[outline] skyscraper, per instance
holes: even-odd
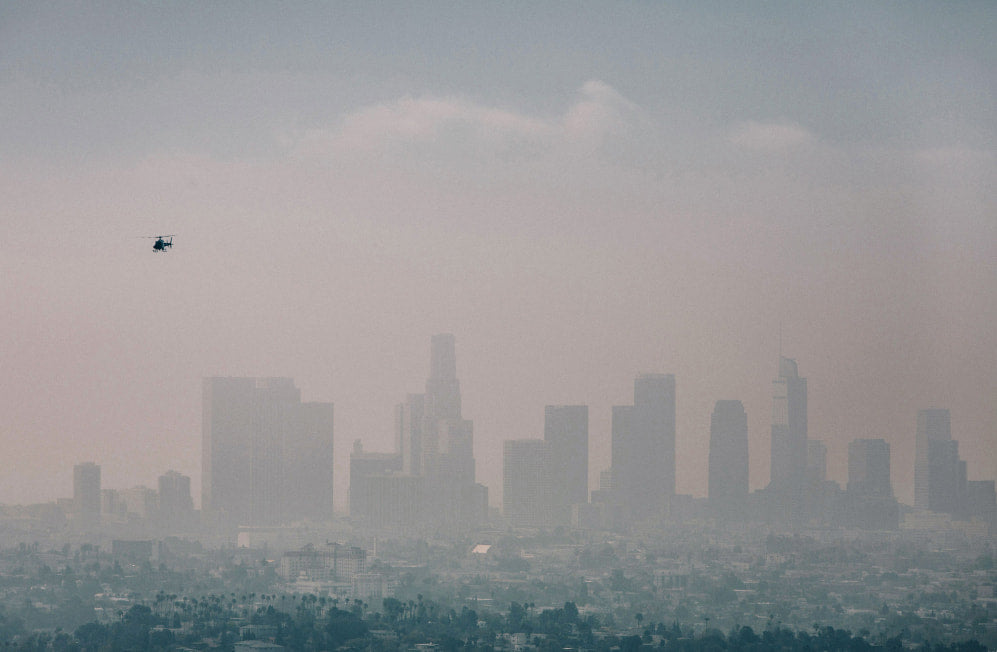
[[[427,521],[439,528],[454,532],[483,522],[487,511],[487,488],[475,482],[475,461],[473,455],[473,422],[462,417],[460,385],[456,375],[455,337],[451,334],[438,334],[431,337],[430,375],[425,386],[423,413],[423,425],[421,430],[422,460],[421,470],[426,482],[426,495],[432,497],[427,505]]]
[[[807,380],[799,376],[796,360],[780,356],[779,373],[778,378],[773,381],[773,414],[771,436],[771,445],[770,488],[779,492],[797,493],[802,490],[807,464]]]
[[[123,505],[126,514],[143,519],[155,517],[159,504],[159,499],[157,491],[147,486],[140,485],[127,489],[118,490],[118,500]]]
[[[455,337],[451,334],[436,334],[431,336],[430,375],[426,382],[425,389],[427,407],[426,408],[427,415],[435,419],[461,419],[461,405],[460,384],[456,374],[456,356]]]
[[[168,528],[182,528],[192,525],[194,512],[190,486],[191,482],[190,477],[171,470],[158,478],[158,487],[159,519],[162,525]]]
[[[964,510],[967,488],[966,463],[959,459],[958,442],[951,438],[950,415],[948,409],[923,409],[918,412],[915,448],[915,506],[922,509],[955,514]]]
[[[422,444],[423,471],[429,477],[467,483],[474,483],[473,423],[461,417],[461,404],[460,385],[456,375],[455,337],[450,334],[437,334],[432,337],[430,375],[426,382],[424,401],[423,426],[421,430]]]
[[[409,394],[405,402],[396,406],[395,420],[396,430],[396,449],[402,456],[402,471],[407,474],[419,476],[422,472],[422,431],[424,416],[425,394]]]
[[[399,453],[364,452],[360,439],[354,442],[350,458],[349,495],[349,510],[351,517],[365,524],[378,527],[384,527],[383,519],[385,512],[391,512],[390,508],[384,505],[388,494],[384,488],[388,482],[387,478],[396,476],[402,467],[402,459]]]
[[[612,471],[616,499],[629,519],[637,521],[660,515],[668,498],[675,494],[675,376],[670,374],[642,374],[635,379],[634,406],[614,406],[612,412]]]
[[[289,508],[288,499],[298,506],[303,499],[313,504],[309,509],[331,512],[332,455],[332,404],[301,404],[299,390],[290,378],[246,378],[214,377],[204,379],[202,412],[202,509],[209,522],[225,526],[242,525],[276,525],[301,516],[296,508]]]
[[[547,444],[549,453],[548,471],[550,478],[551,523],[555,525],[568,525],[571,521],[571,505],[588,503],[588,407],[584,405],[567,405],[557,406],[547,405],[545,411],[544,440]]]
[[[443,532],[454,533],[483,522],[487,512],[487,488],[475,482],[475,461],[473,455],[473,422],[462,417],[460,387],[456,372],[455,337],[450,334],[438,334],[431,337],[430,372],[423,394],[410,394],[404,403],[395,407],[395,430],[396,452],[387,456],[391,458],[391,467],[374,472],[351,475],[351,513],[359,522],[378,529],[403,529],[437,535]],[[354,457],[361,460],[370,454],[354,453]]]
[[[316,522],[330,522],[334,516],[333,489],[333,444],[334,404],[325,402],[303,402],[291,408],[292,422],[285,435],[284,458],[284,507],[283,522],[290,522],[304,519]]]
[[[950,415],[948,409],[923,409],[918,412],[915,446],[915,507],[923,509],[930,509],[931,480],[930,475],[930,457],[931,447],[930,442],[943,442],[951,440],[950,423]]]
[[[993,480],[987,481],[967,481],[967,507],[966,511],[969,516],[982,520],[988,524],[992,536],[997,530],[997,489]]]
[[[87,462],[74,465],[74,482],[73,505],[76,516],[80,525],[85,526],[94,526],[100,524],[101,506],[101,471],[100,466],[92,462]]]
[[[708,481],[708,500],[715,513],[723,519],[743,515],[749,491],[748,442],[747,415],[740,400],[721,400],[716,402],[711,418]]]
[[[826,481],[827,459],[827,449],[822,440],[807,440],[807,447],[806,481],[809,486],[817,486]]]
[[[848,445],[848,478],[847,491],[851,493],[891,497],[893,496],[890,474],[890,445],[883,439],[855,439]]]
[[[552,478],[548,470],[550,455],[550,447],[546,441],[537,439],[505,440],[503,451],[503,513],[508,522],[515,527],[541,527],[550,526],[549,514],[551,503]]]
[[[898,528],[900,512],[899,505],[893,495],[890,477],[890,446],[884,439],[855,439],[848,445],[848,480],[847,489],[842,498],[838,518],[838,524],[862,529],[889,530]]]

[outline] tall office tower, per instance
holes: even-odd
[[[475,482],[475,461],[473,455],[473,422],[462,417],[460,387],[456,374],[455,337],[450,334],[437,334],[431,338],[430,374],[425,387],[421,436],[422,458],[421,471],[426,480],[426,492],[432,502],[427,505],[427,520],[451,532],[483,522],[487,511],[487,488]]]
[[[306,520],[317,522],[330,522],[334,516],[333,489],[333,442],[334,404],[324,402],[302,402],[292,409],[292,423],[286,432],[284,446],[283,522]]]
[[[840,501],[837,520],[840,525],[874,530],[895,529],[899,526],[900,509],[893,495],[890,477],[890,446],[884,439],[856,439],[848,444],[848,481],[847,490]]]
[[[159,503],[157,491],[149,487],[139,485],[131,488],[119,490],[118,494],[119,500],[125,507],[125,511],[127,515],[144,519],[150,518],[155,516],[158,510]]]
[[[551,449],[546,441],[537,439],[505,440],[503,451],[503,513],[508,522],[515,527],[548,527],[552,524],[549,518],[551,502],[552,479],[548,471]]]
[[[926,409],[918,411],[915,447],[915,507],[938,512],[958,513],[964,510],[966,493],[966,464],[958,458],[958,442],[951,438],[949,410],[945,409]]]
[[[439,334],[432,337],[431,346],[431,373],[427,381],[424,397],[422,437],[422,470],[427,476],[452,480],[459,483],[474,483],[473,434],[473,423],[461,417],[461,404],[460,385],[456,375],[455,338],[450,334]]]
[[[409,394],[405,402],[396,406],[395,413],[396,441],[396,450],[402,455],[402,471],[407,474],[419,476],[422,472],[422,431],[424,416],[424,394]]]
[[[929,443],[929,473],[930,481],[929,508],[933,511],[954,514],[963,514],[966,508],[967,484],[967,465],[959,456],[957,440]]]
[[[948,409],[925,409],[919,411],[917,415],[917,425],[915,445],[915,507],[923,509],[930,509],[931,479],[930,475],[931,442],[943,442],[951,440],[950,421],[950,415]]]
[[[435,419],[461,419],[461,406],[460,385],[456,375],[455,337],[451,334],[438,334],[431,337],[430,375],[426,382],[426,416]]]
[[[403,530],[427,535],[454,534],[484,522],[487,512],[487,488],[475,482],[475,463],[473,455],[473,422],[462,417],[460,387],[456,372],[455,338],[452,334],[438,334],[431,338],[430,371],[424,394],[409,394],[405,402],[395,407],[395,452],[390,454],[369,454],[356,447],[351,459],[350,498],[350,515],[361,524],[376,529]]]
[[[798,376],[797,361],[780,356],[779,375],[773,382],[773,417],[771,435],[771,447],[770,488],[779,492],[797,493],[802,489],[807,466],[807,380]]]
[[[966,511],[968,515],[988,523],[993,534],[997,528],[997,490],[995,490],[995,481],[967,481],[967,507]]]
[[[84,526],[94,526],[100,524],[101,504],[101,473],[100,466],[92,462],[87,462],[74,465],[74,484],[73,505],[75,514],[80,524]]]
[[[547,405],[545,411],[544,441],[548,444],[551,497],[550,522],[554,525],[568,525],[571,521],[572,505],[588,503],[588,407],[584,405],[573,405],[555,406]]]
[[[163,526],[170,528],[184,528],[193,524],[193,504],[190,486],[190,477],[175,471],[171,470],[158,478],[158,510],[160,522]]]
[[[102,515],[121,516],[125,516],[125,511],[123,503],[121,503],[117,490],[111,489],[101,489],[101,506],[100,511]]]
[[[209,522],[230,525],[275,525],[279,520],[279,509],[281,502],[283,445],[290,417],[291,407],[300,403],[300,393],[290,378],[248,378],[215,377],[204,379],[202,413],[203,454],[202,471],[202,509]]]
[[[629,520],[640,520],[660,515],[668,498],[675,493],[675,376],[670,374],[642,374],[635,379],[634,406],[614,406],[612,412],[612,467],[616,499]]]
[[[827,454],[827,449],[823,442],[819,440],[807,440],[807,453],[806,480],[808,484],[814,486],[826,482]]]
[[[747,416],[740,400],[718,400],[711,416],[708,480],[708,500],[715,513],[724,518],[743,516],[749,492],[748,439]]]
[[[385,509],[378,504],[378,500],[383,492],[377,489],[384,483],[377,484],[372,478],[397,474],[402,469],[402,458],[398,453],[364,452],[361,441],[356,440],[350,456],[349,499],[349,510],[351,517],[359,521],[370,523],[373,515]]]
[[[462,419],[460,386],[456,373],[455,338],[449,334],[438,334],[433,336],[431,342],[430,375],[426,382],[423,407],[422,448],[422,471],[430,476],[450,478],[455,475],[462,479],[467,479],[468,463],[470,463],[470,478],[473,482],[473,459],[471,455],[473,430],[472,422]]]
[[[615,499],[615,485],[613,479],[613,473],[611,468],[600,471],[599,478],[599,487],[591,492],[591,502],[608,503],[612,503]]]
[[[300,517],[296,507],[288,511],[288,498],[298,502],[305,496],[308,501],[322,503],[315,510],[331,510],[327,503],[331,503],[332,404],[301,404],[299,390],[290,378],[204,378],[202,414],[202,510],[209,522],[225,526],[242,525],[275,525]],[[319,460],[314,465],[305,456]]]
[[[847,491],[854,494],[893,497],[890,473],[890,445],[883,439],[855,439],[848,445],[848,478]]]

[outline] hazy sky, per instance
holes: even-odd
[[[72,495],[72,464],[90,459],[102,465],[104,487],[151,486],[169,468],[189,474],[200,501],[201,377],[216,375],[293,376],[305,399],[336,403],[337,504],[345,504],[349,448],[358,437],[370,451],[390,449],[393,405],[425,385],[432,333],[455,333],[465,416],[474,420],[478,476],[500,502],[502,440],[542,436],[544,404],[589,404],[592,478],[609,465],[611,405],[632,403],[633,377],[642,372],[675,373],[678,397],[677,490],[705,496],[710,411],[717,399],[742,399],[748,414],[752,487],[767,485],[772,386],[780,344],[809,380],[810,437],[827,442],[830,477],[845,482],[850,439],[879,436],[891,442],[894,486],[901,500],[912,501],[914,422],[921,407],[947,407],[971,479],[997,477],[997,8],[993,2],[861,3],[552,2],[493,3],[3,2],[0,11],[0,502],[34,502]],[[177,233],[173,252],[154,255],[146,235]]]

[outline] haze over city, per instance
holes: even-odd
[[[393,407],[426,383],[431,334],[454,333],[464,416],[474,421],[474,458],[493,505],[501,503],[503,440],[541,437],[547,404],[589,405],[590,488],[610,462],[610,406],[633,403],[634,376],[648,371],[676,375],[676,491],[705,496],[711,410],[718,399],[739,399],[747,412],[752,489],[768,484],[772,398],[780,353],[796,360],[809,385],[809,437],[827,445],[829,478],[845,481],[848,441],[883,438],[891,445],[893,486],[899,499],[911,504],[917,410],[946,407],[971,480],[997,478],[997,45],[997,12],[987,3],[884,5],[588,3],[350,5],[7,4],[0,8],[0,342],[1,503],[30,503],[72,495],[73,464],[91,459],[101,466],[104,487],[148,484],[169,468],[189,475],[200,496],[202,378],[216,376],[292,377],[305,400],[335,403],[335,502],[344,508],[352,441],[385,452],[393,447]],[[145,236],[176,234],[173,251],[155,254]]]

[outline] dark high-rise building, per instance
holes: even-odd
[[[168,528],[185,528],[193,525],[194,512],[191,491],[191,478],[176,471],[171,470],[158,478],[158,512],[160,524]]]
[[[460,387],[456,374],[455,337],[451,334],[437,334],[431,338],[430,375],[426,382],[423,404],[423,425],[421,431],[422,461],[421,471],[426,480],[428,501],[426,514],[428,522],[435,522],[439,528],[455,531],[483,522],[487,511],[487,489],[475,481],[475,461],[473,455],[473,422],[462,417]]]
[[[87,462],[74,465],[73,502],[74,511],[80,525],[87,526],[94,526],[100,524],[101,506],[101,471],[100,466],[92,462]]]
[[[425,518],[426,504],[426,483],[424,477],[390,472],[360,475],[350,480],[350,500],[351,516],[358,524],[370,529],[392,532],[403,531],[408,534],[418,533],[424,535],[434,534],[434,530],[429,526]]]
[[[855,439],[848,445],[848,482],[847,489],[841,503],[838,524],[862,529],[893,530],[899,526],[899,506],[893,495],[890,474],[890,446],[884,439]]]
[[[426,415],[434,419],[461,419],[461,405],[460,384],[456,374],[455,337],[451,334],[438,334],[431,337],[430,375],[425,385],[426,407]]]
[[[202,434],[202,510],[208,522],[224,526],[245,525],[274,525],[298,519],[310,512],[331,514],[332,460],[332,404],[301,404],[299,390],[290,378],[244,378],[214,377],[204,379]]]
[[[419,476],[422,472],[422,431],[424,416],[425,394],[409,394],[405,402],[396,406],[395,418],[396,434],[396,449],[402,456],[402,471],[407,474]]]
[[[552,525],[568,525],[571,521],[571,505],[588,503],[588,407],[584,405],[571,405],[555,406],[547,405],[545,411],[544,440],[547,444],[549,453],[548,472],[550,476],[550,519]]]
[[[292,408],[292,422],[285,438],[284,449],[284,512],[282,522],[305,520],[317,522],[330,522],[334,516],[333,489],[333,444],[334,404],[325,402],[303,402]]]
[[[817,440],[807,440],[807,455],[806,478],[807,484],[811,486],[817,486],[826,481],[827,458],[827,449],[823,441]]]
[[[848,445],[848,478],[847,491],[854,494],[893,497],[890,473],[890,445],[883,439],[855,439]]]
[[[552,524],[549,518],[551,499],[552,478],[549,472],[550,447],[546,441],[537,439],[505,440],[503,452],[503,513],[508,522],[515,527],[548,527]]]
[[[158,510],[159,503],[159,499],[157,491],[149,487],[139,485],[131,488],[119,490],[118,495],[120,503],[124,506],[125,512],[127,515],[144,519],[155,517]]]
[[[995,480],[987,481],[967,481],[967,514],[973,518],[980,519],[988,524],[992,535],[997,531],[997,490],[995,490]]]
[[[291,406],[300,403],[300,392],[289,378],[246,378],[214,377],[204,379],[202,411],[202,509],[209,523],[232,525],[273,525],[278,522],[281,503],[283,443],[290,419]]]
[[[721,400],[716,402],[711,418],[708,481],[708,500],[715,513],[724,518],[743,516],[749,492],[748,438],[747,415],[740,400]]]
[[[462,418],[460,387],[456,374],[455,340],[452,334],[433,335],[431,342],[431,372],[426,384],[424,399],[423,426],[421,431],[422,443],[423,472],[430,477],[443,478],[463,483],[474,483],[473,434],[473,422]]]
[[[462,417],[460,387],[456,374],[455,338],[449,334],[433,335],[431,342],[430,371],[424,394],[410,394],[404,403],[395,408],[396,452],[391,454],[381,454],[391,459],[391,467],[353,477],[356,472],[351,470],[351,515],[359,522],[375,528],[416,530],[427,534],[454,533],[483,523],[487,512],[487,488],[475,482],[475,463],[473,455],[473,422]],[[358,491],[366,498],[359,502],[355,500]],[[370,454],[355,454],[352,458],[362,459]]]
[[[915,507],[923,509],[930,509],[931,480],[930,473],[930,464],[931,442],[945,442],[951,440],[950,419],[949,409],[925,409],[919,411],[917,415],[917,425],[915,445]]]
[[[380,512],[390,509],[380,504],[386,494],[383,488],[386,482],[377,478],[398,475],[402,468],[402,459],[399,453],[365,452],[361,442],[357,439],[354,443],[350,459],[349,510],[351,517],[368,524],[373,524],[376,520],[381,527]]]
[[[662,514],[664,506],[675,490],[675,376],[670,374],[642,374],[635,381],[634,406],[614,406],[612,413],[612,469],[615,499],[629,520],[641,520]]]
[[[918,411],[915,447],[915,507],[933,511],[954,514],[964,511],[967,491],[966,463],[959,459],[958,442],[951,438],[950,417],[948,409],[926,409]]]
[[[770,488],[779,492],[799,493],[803,488],[807,464],[807,380],[799,376],[797,363],[791,359],[780,356],[779,373],[778,378],[773,381],[773,414],[771,436],[771,445]]]

